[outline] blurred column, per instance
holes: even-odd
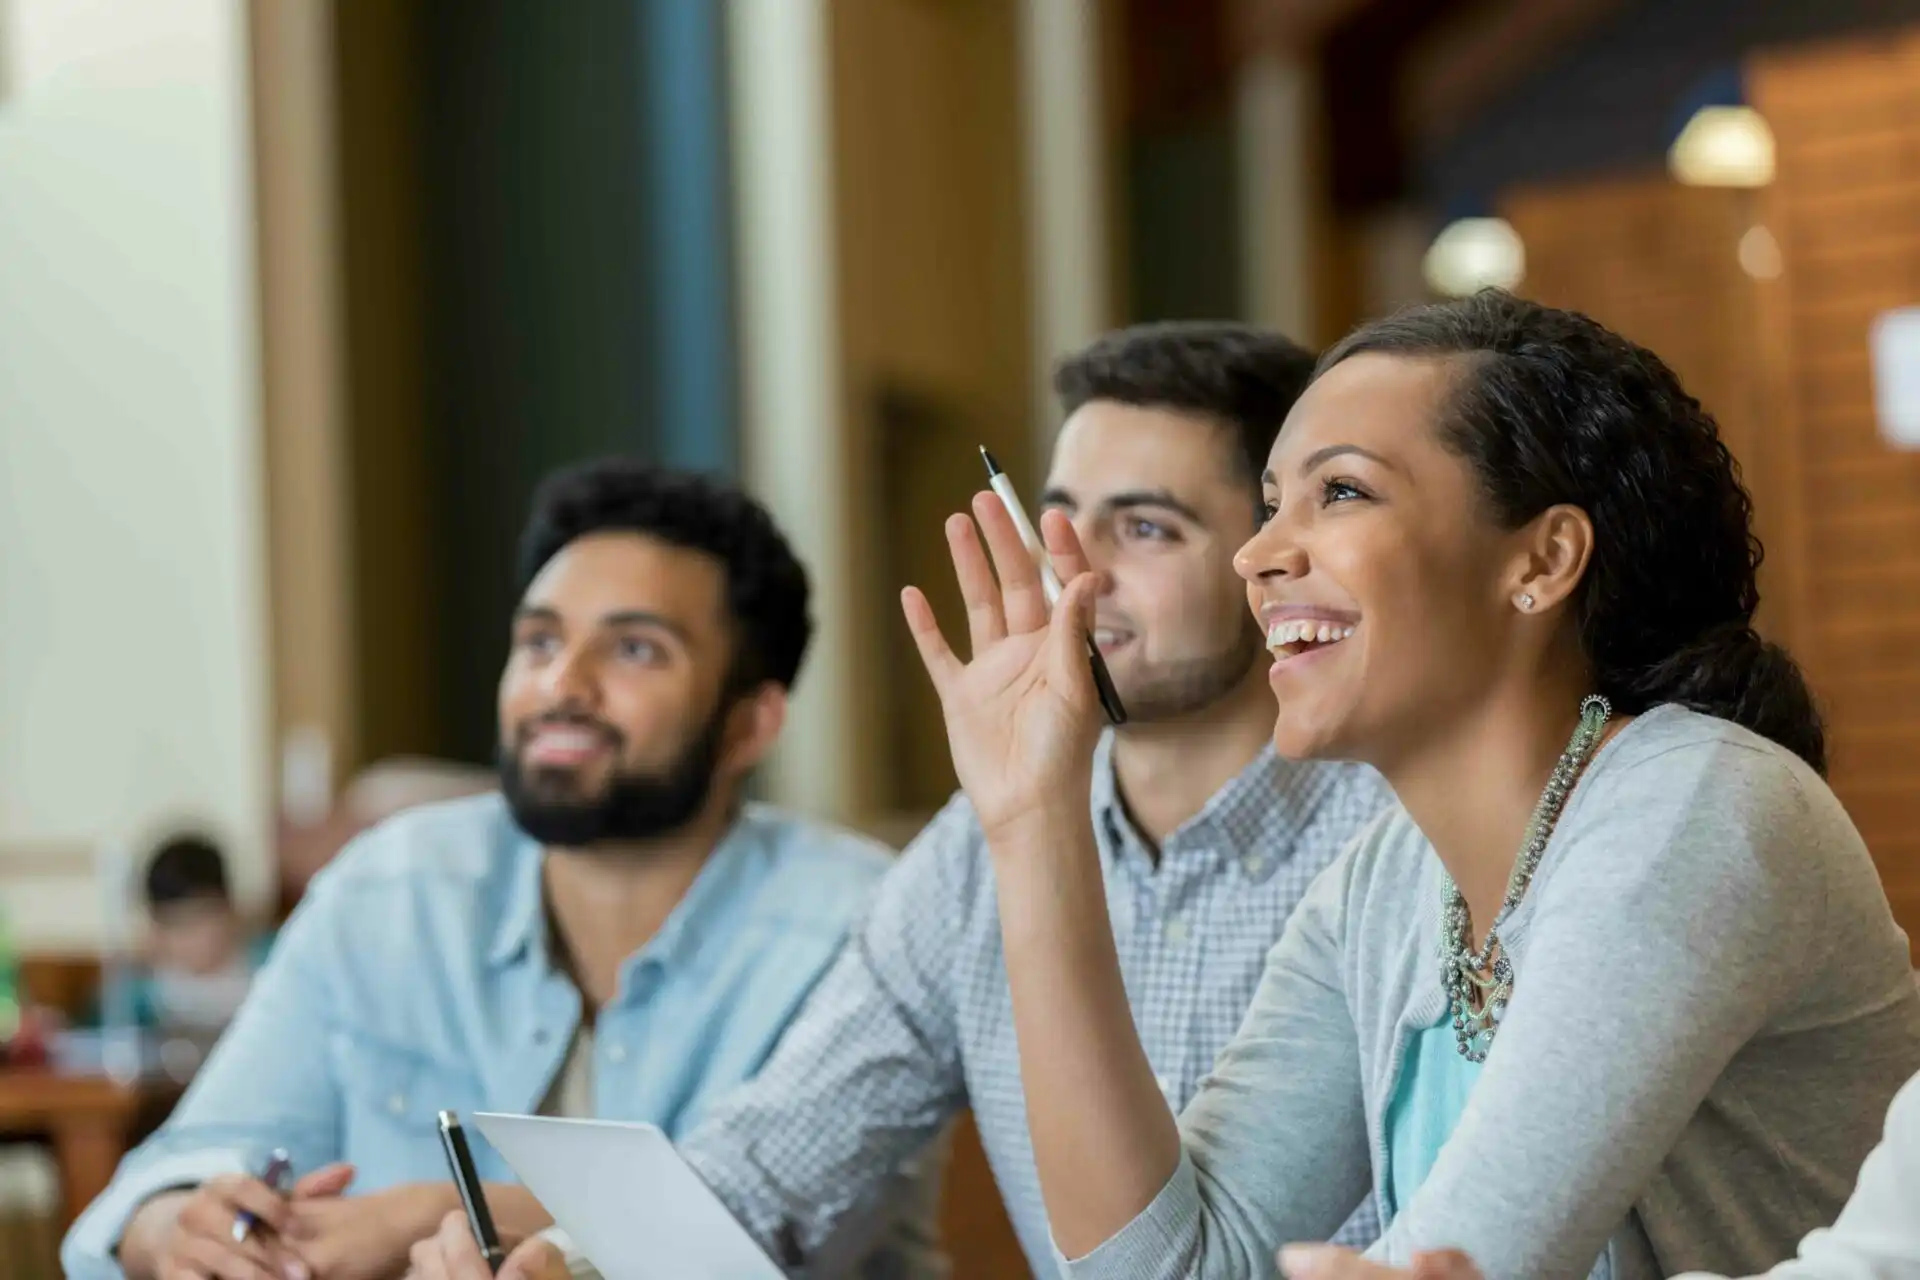
[[[653,392],[658,413],[658,446],[665,461],[676,466],[731,471],[738,463],[735,434],[732,293],[730,268],[724,32],[722,9],[703,0],[646,0],[642,7],[642,90],[644,94],[651,211],[650,279],[655,355]]]
[[[1108,183],[1102,90],[1099,22],[1103,7],[1080,0],[1022,0],[1022,67],[1026,115],[1029,248],[1034,351],[1032,405],[1035,459],[1049,458],[1058,418],[1050,383],[1054,360],[1083,346],[1113,323],[1109,284]]]
[[[853,669],[856,585],[851,579],[850,493],[836,283],[833,144],[827,0],[733,0],[727,10],[728,83],[733,144],[742,471],[747,484],[771,509],[811,571],[816,636],[795,695],[788,728],[762,777],[767,798],[844,820],[855,817],[855,715],[862,694]]]
[[[1267,49],[1241,63],[1236,90],[1241,209],[1242,311],[1247,321],[1275,329],[1309,346],[1317,341],[1314,289],[1314,229],[1317,184],[1315,170],[1316,98],[1312,65],[1304,57],[1288,51]]]
[[[342,270],[335,132],[333,6],[330,0],[263,0],[249,8],[260,307],[275,730],[286,755],[333,761],[357,761],[359,748],[353,644],[356,599],[350,578],[349,509],[341,290]],[[283,778],[283,805],[304,788]],[[330,796],[312,796],[305,806],[323,808]],[[330,791],[330,777],[312,789]]]

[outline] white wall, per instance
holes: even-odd
[[[229,841],[241,893],[257,903],[269,884],[269,756],[250,171],[245,16],[239,0],[5,0],[10,91],[0,102],[0,895],[16,933],[31,944],[85,943],[99,927],[99,890],[83,876],[47,874],[44,867],[115,843],[132,850],[173,820],[203,820]],[[41,872],[8,866],[24,850]]]
[[[1060,412],[1052,387],[1053,367],[1060,358],[1085,346],[1114,323],[1109,288],[1108,172],[1100,68],[1102,7],[1079,0],[1022,0],[1022,48],[1033,351],[1031,402],[1035,460],[1051,458]]]

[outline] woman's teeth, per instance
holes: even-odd
[[[1278,650],[1290,646],[1334,643],[1352,636],[1354,626],[1321,621],[1293,620],[1276,622],[1268,629],[1266,643],[1269,650]]]

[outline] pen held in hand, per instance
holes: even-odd
[[[276,1194],[283,1193],[285,1180],[291,1171],[290,1153],[283,1149],[276,1149],[271,1152],[267,1165],[260,1176],[260,1181]],[[248,1210],[241,1209],[236,1212],[231,1234],[234,1243],[244,1243],[258,1224],[256,1216]]]
[[[454,1112],[443,1110],[438,1113],[438,1125],[444,1153],[464,1211],[478,1246],[491,1272],[497,1273],[505,1260],[505,1252],[500,1243],[460,1122]]]
[[[991,488],[1001,499],[1023,543],[1038,566],[1044,595],[1050,608],[1056,603],[1064,588],[1037,532],[1027,515],[1014,487],[989,451],[981,445],[980,453],[988,473]],[[1095,689],[1103,711],[1111,724],[1118,726],[1126,723],[1126,713],[1097,642],[1091,634],[1085,637]]]

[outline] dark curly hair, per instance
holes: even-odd
[[[735,635],[735,650],[728,680],[728,694],[738,696],[766,681],[792,688],[812,634],[807,573],[765,508],[727,481],[623,458],[606,458],[554,473],[538,488],[519,548],[520,590],[524,590],[552,557],[577,538],[604,531],[632,531],[718,558],[726,573],[726,602]]]
[[[1668,701],[1736,722],[1784,746],[1824,774],[1827,755],[1822,722],[1801,671],[1786,650],[1761,639],[1752,627],[1762,546],[1752,531],[1752,503],[1713,418],[1657,356],[1586,317],[1491,290],[1454,302],[1415,307],[1361,328],[1325,353],[1320,372],[1362,353],[1461,358],[1461,369],[1440,427],[1446,443],[1474,467],[1496,520],[1516,528],[1556,503],[1578,505],[1593,521],[1593,555],[1574,596],[1574,619],[1600,693],[1629,715]]]
[[[1175,410],[1211,420],[1235,433],[1236,463],[1244,463],[1243,476],[1256,499],[1270,449],[1288,413],[1313,376],[1314,354],[1276,333],[1233,322],[1185,321],[1137,325],[1105,334],[1083,350],[1058,362],[1052,384],[1066,416],[1093,400]]]

